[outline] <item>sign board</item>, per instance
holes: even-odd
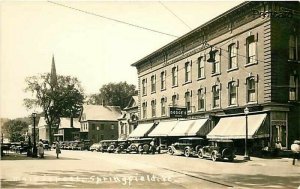
[[[171,107],[170,108],[170,118],[187,118],[187,108]]]

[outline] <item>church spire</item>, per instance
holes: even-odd
[[[57,77],[55,63],[54,56],[53,54],[52,61],[51,71],[50,78],[50,82],[52,87],[55,88],[57,85]]]

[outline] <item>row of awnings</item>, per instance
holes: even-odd
[[[246,121],[245,116],[235,116],[233,117],[227,117],[221,118],[216,126],[210,131],[210,124],[207,118],[203,119],[184,120],[162,121],[158,123],[160,124],[150,123],[141,124],[128,136],[133,138],[150,136],[149,137],[186,136],[205,136],[210,139],[244,139],[246,135]],[[258,114],[254,115],[248,115],[248,138],[259,138],[268,137],[269,135],[268,127],[264,124],[267,116],[267,114]]]

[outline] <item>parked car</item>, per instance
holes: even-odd
[[[100,150],[99,151],[103,152],[107,152],[107,150],[110,144],[113,140],[103,140],[101,141],[100,142],[100,149],[99,147]]]
[[[211,140],[213,141],[209,141],[209,145],[205,146],[198,151],[198,157],[201,158],[207,157],[212,159],[214,161],[227,159],[229,161],[233,161],[235,157],[235,152],[233,142],[232,140]]]
[[[131,139],[129,140],[131,143],[126,150],[126,153],[133,153],[131,152],[140,153],[150,153],[150,142],[154,139],[152,138],[142,138],[140,139]]]
[[[43,147],[45,150],[49,150],[50,149],[49,145],[49,141],[47,140],[42,140],[43,146]]]
[[[111,153],[115,152],[115,151],[118,146],[118,140],[112,140],[109,145],[107,149],[108,154],[109,153]]]
[[[126,151],[129,146],[131,142],[126,140],[122,140],[124,141],[118,141],[118,145],[115,151],[118,153],[126,152]]]
[[[176,154],[177,155],[184,155],[187,157],[192,156],[196,156],[199,149],[205,145],[206,145],[206,140],[200,137],[186,137],[184,138],[179,138],[177,142],[168,147],[168,153],[172,155]]]
[[[100,150],[100,143],[95,143],[91,145],[89,149],[89,150],[93,152],[94,151],[95,151],[99,152]]]

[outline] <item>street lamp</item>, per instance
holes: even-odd
[[[248,134],[248,118],[249,110],[247,106],[244,110],[246,122],[246,129],[245,144],[245,149],[244,160],[250,160],[250,155],[249,157],[247,148]]]
[[[37,157],[37,154],[36,141],[35,122],[37,114],[38,113],[32,113],[33,121],[33,148],[32,157]]]

